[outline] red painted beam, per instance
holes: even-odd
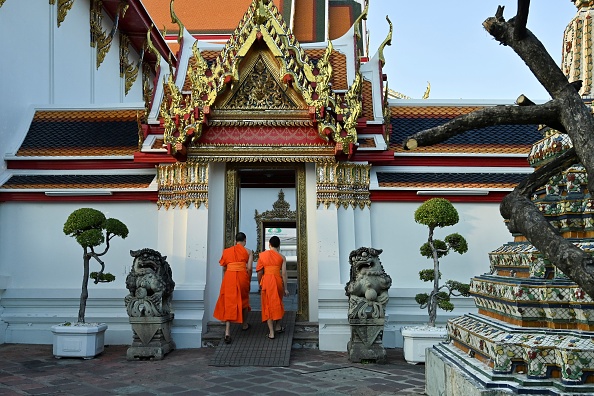
[[[7,160],[7,169],[20,170],[87,170],[91,169],[95,170],[120,169],[150,169],[154,167],[154,165],[147,163],[140,163],[129,160],[29,160],[25,161],[19,160]]]
[[[135,163],[151,165],[150,164],[156,165],[162,163],[173,163],[177,162],[176,158],[169,154],[165,153],[147,153],[136,152],[134,155],[134,161]]]
[[[417,190],[406,190],[402,191],[386,190],[381,191],[370,191],[370,200],[373,202],[423,202],[434,197],[443,197],[453,202],[464,203],[500,203],[510,192],[493,191],[486,195],[449,195],[445,193],[437,195],[417,195]]]
[[[469,167],[516,167],[525,168],[530,167],[525,157],[460,157],[438,156],[422,156],[418,157],[406,156],[396,156],[386,165],[403,166],[446,166]]]
[[[157,202],[158,197],[158,193],[156,192],[115,192],[111,195],[65,196],[47,196],[42,192],[33,192],[29,193],[25,192],[6,192],[0,193],[0,202],[137,202],[144,201]]]

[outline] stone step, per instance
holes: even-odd
[[[308,349],[319,349],[319,327],[317,322],[296,322],[295,325],[292,348],[297,349],[305,348]],[[202,347],[217,347],[224,336],[225,324],[218,321],[210,321],[207,325],[207,332],[202,335]]]

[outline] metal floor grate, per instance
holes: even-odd
[[[268,330],[266,323],[261,320],[261,311],[252,311],[248,313],[248,322],[252,328],[246,331],[242,331],[240,324],[231,324],[231,336],[233,340],[231,344],[225,344],[222,340],[218,347],[209,364],[215,366],[263,366],[274,367],[289,366],[296,315],[294,311],[286,311],[280,325],[286,328],[285,332],[276,335],[275,339],[272,340],[267,338]]]

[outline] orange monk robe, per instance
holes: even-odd
[[[246,308],[250,310],[249,302],[250,280],[246,265],[249,259],[249,252],[240,244],[236,244],[235,246],[225,249],[219,262],[221,266],[226,267],[221,286],[219,297],[216,304],[213,316],[220,321],[227,321],[240,323],[243,322],[243,316],[242,309]]]
[[[281,275],[283,260],[282,255],[275,251],[271,250],[267,250],[259,254],[258,265],[257,263],[256,271],[264,270],[264,272],[260,280],[261,290],[262,321],[273,320],[281,320],[284,314],[284,306],[283,302],[284,290],[283,281]]]

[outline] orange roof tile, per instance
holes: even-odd
[[[137,114],[141,114],[145,110],[139,110],[125,109],[121,110],[115,109],[110,110],[70,110],[66,111],[58,110],[48,110],[36,111],[34,117],[33,121],[95,121],[99,122],[108,121],[128,121],[137,119]]]
[[[363,79],[362,89],[363,109],[362,115],[368,119],[366,120],[374,120],[373,107],[372,84],[369,80]]]
[[[469,113],[476,110],[483,108],[483,106],[393,106],[390,108],[392,117],[438,117],[436,116],[452,118]]]
[[[112,156],[132,156],[137,151],[137,147],[60,147],[58,148],[40,148],[30,149],[22,148],[18,150],[17,155],[19,157],[53,157],[57,156],[62,157],[89,157]]]
[[[348,88],[346,64],[346,55],[343,54],[337,51],[332,51],[330,58],[330,62],[332,66],[333,73],[331,81],[333,90],[347,90]],[[317,60],[323,57],[326,50],[322,48],[323,49],[306,49],[305,51],[309,58],[313,60]]]
[[[470,144],[466,145],[460,144],[440,144],[424,147],[419,147],[413,151],[404,150],[401,145],[402,142],[394,142],[390,141],[390,149],[397,153],[419,154],[424,153],[436,153],[459,154],[518,154],[527,155],[530,149],[531,145],[484,145]]]
[[[352,6],[344,5],[332,6],[332,4],[329,8],[329,38],[332,40],[342,37],[350,28],[354,21],[352,13]]]
[[[392,129],[390,140],[390,148],[396,153],[420,154],[425,153],[470,154],[515,154],[528,155],[534,142],[538,140],[540,135],[536,125],[518,125],[514,124],[493,126],[474,130],[453,137],[442,143],[424,147],[419,147],[413,151],[405,151],[402,147],[402,142],[407,136],[425,129],[440,125],[456,117],[484,108],[486,106],[432,106],[406,105],[404,106],[392,106],[390,110]]]
[[[453,182],[445,183],[430,183],[421,181],[419,182],[382,182],[378,183],[379,187],[389,188],[408,188],[429,189],[454,188],[458,189],[463,188],[471,189],[484,188],[512,189],[516,187],[517,183],[457,183]]]
[[[80,157],[95,156],[132,156],[138,147],[138,138],[139,129],[137,118],[143,114],[145,110],[127,109],[112,109],[108,110],[44,110],[36,111],[26,136],[16,154],[20,157],[51,156]]]
[[[234,31],[245,13],[251,5],[252,0],[174,0],[174,7],[175,14],[189,32],[193,34],[202,33],[230,33]],[[168,33],[179,31],[178,24],[171,22],[170,7],[170,2],[165,0],[141,0],[144,6],[159,29],[166,28]],[[281,13],[283,6],[283,0],[274,0],[274,3]]]
[[[298,40],[301,42],[311,42],[315,41],[315,18],[316,0],[303,0],[295,3],[295,7],[293,32]]]

